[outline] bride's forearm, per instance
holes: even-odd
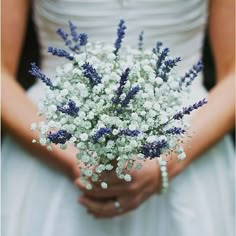
[[[235,101],[234,96],[235,80],[235,73],[229,73],[226,78],[217,84],[210,92],[207,99],[208,103],[204,107],[200,109],[192,116],[191,121],[191,127],[188,132],[191,136],[193,133],[193,135],[189,142],[184,142],[184,148],[187,156],[185,160],[178,162],[176,158],[172,158],[174,159],[168,163],[169,176],[172,178],[177,175],[182,171],[192,162],[196,159],[204,152],[223,137],[227,133],[233,128],[235,119]]]
[[[44,147],[39,144],[32,144],[33,139],[38,139],[38,133],[30,131],[30,123],[39,121],[39,117],[37,115],[37,110],[34,104],[30,101],[25,92],[9,73],[3,69],[2,74],[2,92],[1,96],[2,100],[2,112],[1,116],[4,129],[19,143],[27,150],[33,154],[37,158],[54,167],[58,168],[63,171],[67,174],[73,174],[69,172],[71,172],[73,164],[76,162],[75,157],[75,151],[72,147],[71,150],[62,151],[56,146],[53,147],[53,151],[50,152]]]

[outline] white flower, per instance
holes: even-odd
[[[37,124],[36,123],[32,123],[31,126],[31,130],[34,131],[37,129]]]
[[[106,166],[106,170],[112,170],[113,168],[114,167],[110,164],[107,164]]]
[[[70,138],[69,142],[72,143],[74,143],[77,139],[75,137],[71,137],[73,138]]]
[[[85,122],[84,123],[84,128],[89,129],[92,127],[91,122],[87,121]]]
[[[88,135],[86,133],[82,133],[80,136],[81,141],[86,141],[88,139]]]
[[[34,139],[33,138],[32,143],[36,143],[38,142]]]
[[[61,92],[62,97],[63,96],[66,96],[67,95],[69,91],[67,89],[63,89]]]
[[[72,74],[81,75],[82,75],[82,71],[80,69],[76,68],[74,68],[72,72]]]
[[[134,123],[130,125],[129,124],[129,128],[132,132],[132,130],[136,130],[137,128],[137,127]]]
[[[40,144],[43,146],[44,146],[48,143],[47,142],[46,138],[43,138],[43,137],[39,139]]]
[[[149,128],[150,127],[146,124],[142,124],[141,126],[141,130],[144,132],[148,130]]]
[[[183,152],[179,154],[178,157],[179,160],[183,160],[187,157],[186,156],[185,152]]]
[[[149,101],[147,101],[144,103],[144,107],[147,109],[151,109],[153,104]]]
[[[118,135],[119,131],[120,130],[114,129],[112,132],[113,135]]]
[[[89,112],[87,118],[88,116],[88,119],[92,120],[94,117],[94,113],[95,112],[91,111]],[[80,113],[80,115],[81,115],[81,114]]]
[[[153,142],[157,141],[157,136],[153,135],[151,137],[150,135],[147,139],[148,144],[149,143],[153,143]]]
[[[163,83],[163,79],[159,77],[156,77],[156,83],[160,85]]]
[[[86,184],[86,189],[89,190],[93,189],[92,188],[92,185],[89,183]]]
[[[51,146],[47,146],[47,150],[50,151],[54,150],[53,149]]]
[[[73,69],[73,64],[72,63],[68,63],[64,65],[64,72],[67,73],[71,70]]]
[[[125,181],[130,182],[132,180],[131,175],[127,174],[125,174],[124,179]]]
[[[107,183],[103,182],[102,181],[101,186],[103,189],[107,189],[108,186]]]

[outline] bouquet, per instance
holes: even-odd
[[[88,190],[93,186],[86,180],[99,181],[103,189],[108,187],[107,181],[99,179],[102,173],[108,171],[115,171],[118,178],[131,181],[130,169],[135,168],[142,168],[141,163],[135,161],[156,158],[162,158],[163,155],[175,152],[181,161],[186,156],[181,145],[181,140],[190,126],[184,117],[207,102],[203,99],[185,108],[184,104],[190,93],[190,86],[192,82],[203,67],[200,61],[181,77],[177,75],[175,68],[181,59],[177,57],[172,59],[169,55],[169,49],[163,47],[161,42],[158,42],[153,50],[144,50],[143,45],[143,31],[138,37],[137,48],[121,47],[125,34],[126,28],[124,20],[120,20],[117,31],[117,38],[113,46],[102,42],[89,43],[87,34],[77,32],[76,26],[69,22],[70,34],[59,28],[57,33],[71,52],[49,46],[48,52],[65,59],[65,63],[56,68],[55,78],[51,80],[32,62],[30,73],[41,80],[46,84],[46,95],[40,106],[39,114],[45,116],[46,121],[32,124],[31,129],[40,131],[39,141],[41,145],[46,145],[48,149],[52,150],[51,143],[58,144],[63,149],[67,148],[67,143],[73,144],[78,150],[77,158],[84,166],[81,170],[82,179]]]

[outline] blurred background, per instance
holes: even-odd
[[[28,17],[27,32],[25,38],[24,47],[23,45],[20,62],[18,69],[18,73],[17,78],[20,83],[24,89],[27,89],[34,84],[35,80],[28,72],[30,65],[31,62],[36,62],[37,65],[40,65],[39,48],[39,44],[37,40],[37,37],[32,17],[32,9]],[[212,88],[212,87],[215,83],[215,69],[210,46],[208,36],[206,35],[204,42],[203,52],[204,74],[204,84],[205,86],[208,90]],[[231,136],[235,143],[235,137],[234,132],[233,130]]]

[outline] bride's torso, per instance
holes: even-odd
[[[143,29],[144,33],[144,47],[149,48],[153,48],[158,40],[163,42],[165,46],[170,48],[172,57],[179,56],[183,59],[178,68],[181,75],[201,58],[202,44],[207,18],[208,0],[34,0],[34,18],[39,38],[42,70],[49,76],[53,78],[56,65],[62,63],[63,59],[51,56],[47,52],[48,46],[64,47],[63,43],[55,32],[59,28],[68,29],[68,21],[71,20],[77,27],[79,31],[87,33],[90,41],[103,41],[113,44],[116,38],[116,31],[117,25],[120,19],[125,19],[127,27],[127,33],[125,39],[125,43],[137,48],[138,36]],[[195,81],[195,86],[202,87],[202,75]]]

